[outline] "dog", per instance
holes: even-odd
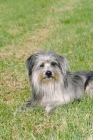
[[[57,106],[60,106],[68,103],[75,100],[80,100],[85,94],[85,93],[90,96],[92,96],[93,90],[93,71],[83,71],[69,72],[68,69],[68,62],[67,58],[58,54],[54,52],[45,52],[41,51],[43,52],[39,52],[32,55],[26,60],[26,65],[28,73],[28,76],[30,84],[32,96],[27,102],[26,104],[26,108],[34,107],[36,106],[40,106],[44,107],[46,112],[49,113]]]

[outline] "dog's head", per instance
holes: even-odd
[[[41,84],[39,83],[43,84],[51,82],[58,82],[61,77],[64,78],[66,74],[67,68],[67,63],[68,65],[67,59],[63,56],[57,54],[53,52],[41,52],[34,54],[29,57],[26,62],[27,70],[28,70],[28,74],[30,82],[33,82],[39,84],[37,83]]]

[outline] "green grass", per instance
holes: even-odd
[[[68,58],[70,65],[70,70],[73,71],[81,69],[82,70],[93,69],[93,0],[66,0],[68,1],[60,0],[46,0],[48,1],[40,0],[39,1],[33,0],[25,0],[27,1],[19,0],[14,1],[12,0],[0,0],[0,124],[0,140],[93,140],[93,98],[85,98],[79,102],[71,103],[62,107],[57,107],[56,113],[52,114],[48,116],[43,109],[38,108],[32,111],[20,112],[20,111],[14,116],[14,112],[27,100],[30,95],[30,90],[27,77],[25,66],[25,61],[29,55],[38,51],[39,50],[43,50],[47,51],[50,50],[64,55]]]

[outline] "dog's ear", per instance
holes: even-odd
[[[66,75],[66,74],[68,67],[68,61],[66,57],[60,55],[59,58],[61,68],[64,75]]]
[[[32,75],[32,70],[34,66],[35,60],[35,55],[31,55],[26,61],[26,65],[28,72],[28,76],[31,77]]]

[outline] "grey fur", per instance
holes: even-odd
[[[77,99],[77,100],[82,98],[82,95],[83,97],[86,91],[87,93],[87,94],[91,96],[93,91],[93,71],[82,71],[72,72],[68,72],[68,62],[66,58],[66,57],[59,55],[53,52],[40,52],[35,54],[34,54],[29,57],[26,62],[26,68],[27,66],[29,80],[32,91],[32,95],[31,99],[27,102],[26,107],[28,108],[31,106],[41,106],[45,107],[46,112],[48,113],[56,106],[66,104]]]

